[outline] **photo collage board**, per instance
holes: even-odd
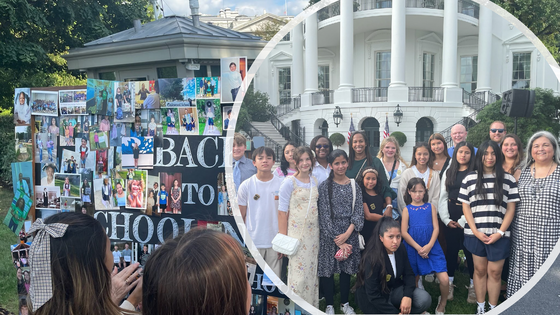
[[[88,79],[85,87],[17,88],[14,97],[17,161],[12,165],[15,197],[12,208],[4,222],[14,233],[24,237],[26,228],[37,218],[45,219],[56,213],[72,211],[94,216],[107,230],[112,243],[131,242],[155,247],[168,237],[200,225],[221,230],[233,236],[244,246],[232,214],[225,179],[225,152],[224,137],[228,128],[235,128],[235,123],[229,120],[234,100],[243,96],[245,91],[243,83],[247,67],[247,57],[235,57],[222,59],[222,76],[164,79],[149,81],[125,82]],[[254,293],[258,294],[265,287],[255,278]],[[258,274],[263,271],[255,265],[247,266]],[[272,285],[266,291],[282,296]],[[26,107],[19,110],[16,105]]]

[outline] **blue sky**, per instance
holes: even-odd
[[[241,14],[249,16],[262,15],[266,9],[266,12],[278,15],[285,15],[285,0],[199,0],[199,10],[200,14],[217,15],[220,9],[229,7],[233,10],[237,10]],[[175,14],[176,15],[190,15],[189,0],[163,0],[164,12],[166,16]],[[302,12],[304,8],[308,5],[308,0],[287,0],[287,15],[295,16]]]

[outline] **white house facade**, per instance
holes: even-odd
[[[462,120],[466,124],[487,104],[496,100],[502,92],[515,88],[547,88],[559,93],[560,85],[550,67],[532,43],[506,20],[474,1],[458,0],[340,0],[322,9],[291,30],[290,40],[279,42],[259,69],[254,80],[255,89],[269,94],[272,104],[276,105],[279,120],[307,143],[318,134],[330,135],[336,132],[346,135],[352,120],[355,130],[363,129],[369,134],[372,152],[377,152],[387,116],[390,132],[401,131],[408,137],[402,155],[409,161],[414,143],[427,140],[432,133],[441,132],[448,137],[450,127]],[[397,125],[393,116],[398,105],[403,114],[401,123]],[[337,106],[344,117],[336,126],[333,114]]]

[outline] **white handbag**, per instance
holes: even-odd
[[[290,256],[294,255],[297,251],[299,249],[300,241],[299,239],[282,234],[278,233],[272,241],[272,249],[277,252]],[[311,203],[311,199],[313,186],[310,180],[310,194],[308,206],[306,215],[305,220],[307,219],[308,214]],[[304,224],[305,226],[305,221]]]

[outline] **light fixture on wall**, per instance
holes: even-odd
[[[343,115],[339,106],[336,106],[333,115],[333,120],[336,126],[338,127],[341,122],[343,118]]]
[[[401,122],[402,122],[403,114],[402,109],[401,111],[400,106],[398,103],[394,112],[393,111],[394,120],[398,127]]]

